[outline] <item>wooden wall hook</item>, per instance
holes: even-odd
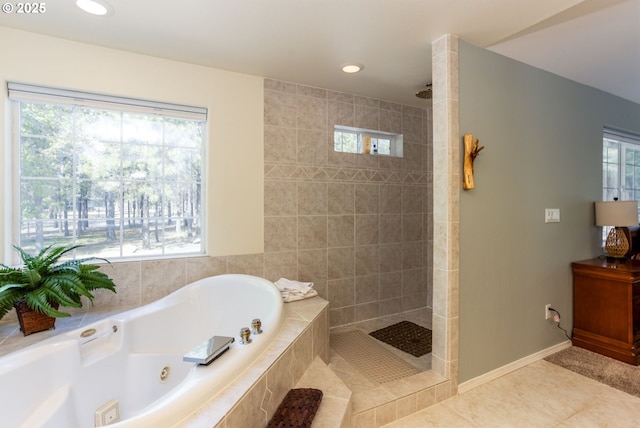
[[[463,182],[463,189],[472,189],[475,187],[474,180],[474,169],[473,165],[475,159],[484,146],[479,146],[479,140],[477,139],[473,142],[473,134],[464,134],[464,149]]]

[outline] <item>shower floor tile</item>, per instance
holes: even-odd
[[[332,348],[330,352],[330,361],[329,366],[338,376],[353,392],[352,401],[354,415],[375,408],[383,406],[395,400],[401,399],[429,387],[445,381],[445,378],[436,374],[431,371],[431,354],[415,357],[383,342],[375,340],[381,348],[392,353],[417,369],[419,373],[399,379],[383,383],[377,383],[370,380]],[[356,330],[360,330],[368,335],[371,332],[404,320],[410,321],[427,328],[431,329],[431,312],[422,309],[417,311],[380,318],[330,329],[331,335]],[[375,353],[371,353],[367,356],[375,362],[376,358]]]

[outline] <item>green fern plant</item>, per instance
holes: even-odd
[[[115,293],[115,283],[105,274],[98,271],[99,265],[86,263],[93,260],[100,260],[110,263],[106,259],[93,257],[61,261],[62,256],[82,246],[49,246],[43,249],[36,255],[31,255],[19,247],[14,245],[15,250],[19,253],[22,261],[22,266],[18,268],[0,264],[0,319],[14,307],[14,303],[23,299],[31,309],[53,317],[69,317],[69,313],[63,312],[53,307],[52,303],[60,306],[73,307],[82,307],[81,299],[83,295],[92,302],[94,298],[92,291],[98,289],[106,289]]]

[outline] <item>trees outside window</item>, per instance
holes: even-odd
[[[58,245],[81,244],[80,254],[111,258],[146,257],[203,253],[202,234],[203,202],[202,165],[206,120],[178,117],[167,114],[134,110],[89,107],[21,99],[14,99],[16,150],[18,162],[17,178],[18,204],[16,211],[19,245],[25,249],[35,251],[52,244]]]

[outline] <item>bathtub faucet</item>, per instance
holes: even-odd
[[[231,343],[233,343],[235,339],[233,337],[219,336],[213,336],[213,337],[203,342],[188,353],[183,356],[183,361],[188,362],[193,362],[202,365],[208,365],[217,358],[229,349]]]

